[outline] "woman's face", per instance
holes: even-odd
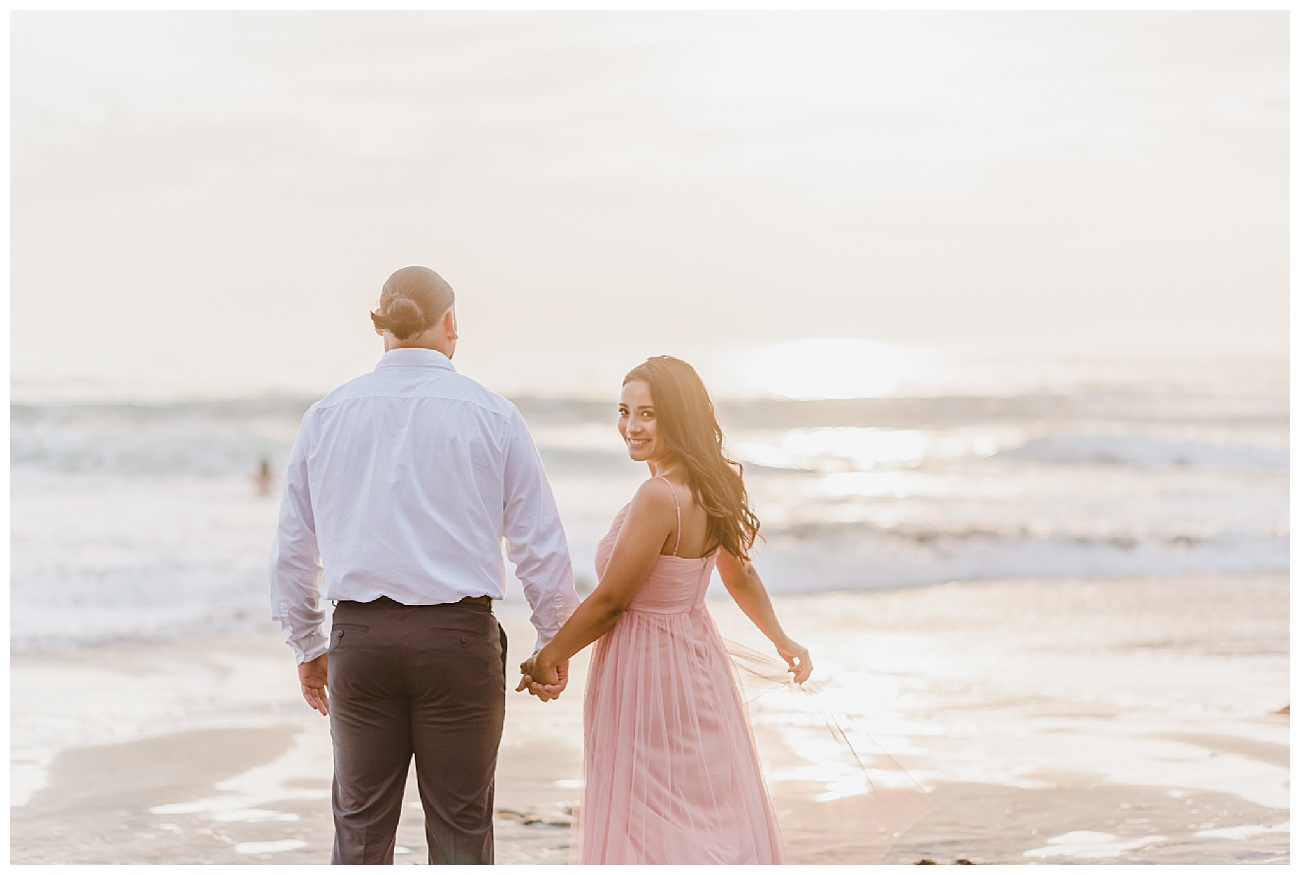
[[[649,461],[663,457],[666,451],[660,440],[650,388],[646,382],[634,379],[623,386],[618,409],[618,429],[627,445],[630,458],[635,461]]]

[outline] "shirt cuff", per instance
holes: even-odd
[[[329,648],[329,638],[319,631],[315,631],[301,640],[291,642],[298,664],[309,662],[328,652]]]

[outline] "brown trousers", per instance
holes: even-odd
[[[333,810],[335,829],[333,864],[392,864],[403,793],[413,755],[424,814],[429,864],[488,864],[493,862],[494,774],[504,718],[506,638],[488,603],[470,602],[425,606],[404,606],[385,597],[369,603],[338,602],[334,613],[329,654],[330,723],[334,750]]]

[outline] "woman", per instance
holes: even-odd
[[[724,456],[722,433],[705,387],[692,367],[676,358],[662,356],[649,359],[625,377],[619,408],[619,429],[633,460],[647,462],[651,477],[642,484],[597,548],[598,586],[547,645],[521,666],[525,676],[519,688],[541,695],[559,682],[558,666],[595,640],[584,702],[585,786],[580,814],[579,855],[582,864],[744,864],[780,862],[780,841],[744,708],[721,637],[705,607],[705,593],[715,565],[725,586],[744,612],[773,643],[799,684],[812,673],[808,651],[785,635],[748,553],[759,530],[738,467]]]

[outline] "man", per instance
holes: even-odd
[[[492,614],[491,601],[506,595],[501,538],[531,605],[537,650],[550,639],[577,605],[568,550],[552,493],[522,417],[510,403],[456,372],[450,363],[458,340],[453,291],[429,268],[407,266],[387,279],[372,319],[386,350],[376,369],[336,389],[308,409],[288,461],[278,529],[269,560],[273,611],[297,657],[302,694],[309,705],[330,719],[334,750],[334,863],[391,863],[407,771],[414,756],[431,863],[492,863],[494,773],[504,717],[506,637]],[[336,602],[329,639],[322,632],[321,596]]]

